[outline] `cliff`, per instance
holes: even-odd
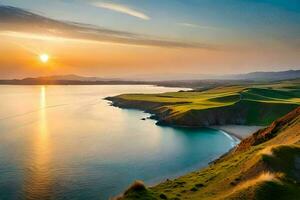
[[[187,102],[179,102],[173,103],[130,100],[122,98],[117,96],[105,98],[111,101],[113,106],[130,109],[137,109],[142,110],[153,115],[152,118],[156,119],[158,125],[180,126],[195,127],[206,127],[214,125],[225,125],[229,124],[242,125],[267,125],[277,118],[282,116],[297,107],[299,105],[292,103],[288,104],[284,103],[273,103],[259,102],[247,100],[242,100],[230,105],[228,105],[203,109],[190,109],[183,112],[177,112],[172,109],[173,106],[185,105]]]

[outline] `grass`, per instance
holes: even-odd
[[[233,104],[240,100],[240,96],[239,92],[240,92],[245,88],[237,86],[237,87],[234,86],[232,87],[217,88],[201,92],[171,92],[160,94],[130,94],[120,95],[119,97],[123,99],[129,100],[144,101],[151,102],[166,103],[172,105],[173,110],[177,112],[184,112],[188,110],[195,109],[204,109],[229,105]]]
[[[164,118],[176,125],[189,125],[184,123],[188,122],[193,120],[187,116],[197,119],[204,111],[220,109],[223,109],[222,112],[226,111],[228,118],[235,116],[238,117],[237,112],[241,112],[243,114],[241,123],[251,125],[267,125],[277,118],[278,118],[289,112],[300,105],[300,80],[295,80],[293,81],[286,81],[270,84],[242,85],[219,87],[198,92],[199,91],[172,92],[157,94],[125,94],[117,96],[118,98],[126,101],[144,103],[157,103],[157,107],[154,109],[162,112],[167,110],[168,112]]]

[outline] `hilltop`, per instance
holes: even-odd
[[[112,102],[112,105],[123,108],[129,108],[140,109],[153,114],[153,118],[157,119],[159,125],[184,126],[192,127],[233,124],[244,125],[268,125],[273,121],[294,109],[300,105],[300,80],[295,80],[291,81],[283,81],[270,84],[250,84],[240,85],[218,86],[202,90],[171,92],[160,94],[126,94],[106,98]]]

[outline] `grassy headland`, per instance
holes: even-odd
[[[213,88],[202,91],[189,91],[171,92],[159,94],[125,94],[113,97],[106,98],[112,101],[112,105],[124,108],[131,108],[140,109],[153,114],[154,118],[158,120],[158,124],[164,125],[183,126],[199,126],[222,125],[230,124],[249,125],[268,125],[273,121],[294,109],[300,105],[300,80],[295,80],[291,81],[285,81],[269,84],[239,85],[235,85]]]

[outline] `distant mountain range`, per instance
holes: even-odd
[[[176,73],[160,74],[156,75],[152,74],[147,74],[132,76],[127,79],[129,79],[133,80],[154,81],[169,81],[174,80],[172,81],[187,80],[239,80],[260,81],[265,81],[263,80],[270,81],[283,80],[300,78],[300,70],[287,70],[289,71],[269,72],[254,72],[242,74],[217,75],[209,74],[202,74],[180,73]]]
[[[27,81],[34,80],[36,79],[43,80],[47,81],[45,80],[51,81],[49,80],[58,81],[62,80],[67,81],[84,81],[88,82],[103,81],[119,81],[122,79],[113,78],[109,78],[93,77],[89,77],[76,75],[72,74],[67,74],[69,75],[61,75],[47,76],[32,78],[25,78],[20,80]]]
[[[287,70],[289,71],[269,72],[255,72],[243,74],[221,75],[178,74],[171,74],[149,75],[142,75],[129,77],[119,78],[110,78],[92,77],[80,76],[71,74],[67,75],[62,75],[48,76],[32,78],[17,79],[5,80],[0,80],[0,84],[28,84],[32,85],[37,84],[74,84],[78,85],[83,84],[152,84],[167,83],[172,85],[172,83],[200,83],[207,82],[220,83],[225,82],[227,83],[231,81],[233,82],[244,81],[248,82],[263,81],[276,81],[294,79],[300,78],[300,70]]]

